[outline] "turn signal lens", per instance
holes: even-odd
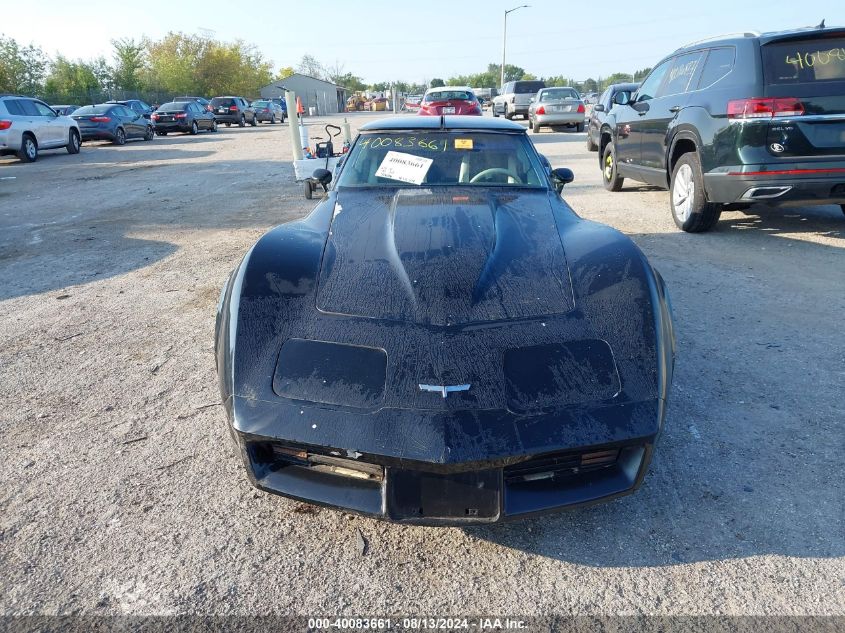
[[[585,113],[585,105],[582,103],[581,102],[578,106],[577,111],[579,113]]]
[[[5,130],[10,128],[12,124],[12,120],[0,120],[0,130]]]
[[[536,109],[535,114],[541,115],[545,114],[545,110],[544,106],[540,106],[540,107]]]

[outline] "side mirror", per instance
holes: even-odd
[[[315,180],[325,187],[331,182],[332,178],[332,172],[326,169],[318,169],[313,172],[312,177]]]
[[[535,102],[535,98],[533,97],[532,97],[529,99],[529,103],[533,103]]]
[[[606,107],[602,104],[598,104],[594,105],[593,110],[595,112],[604,112]]]
[[[614,103],[618,105],[628,105],[631,101],[631,93],[628,91],[619,91],[614,97]]]
[[[552,179],[556,190],[559,194],[563,190],[564,186],[574,181],[574,174],[571,169],[565,168],[557,168],[552,171]]]

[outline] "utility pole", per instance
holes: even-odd
[[[502,50],[502,61],[500,77],[500,89],[502,88],[505,82],[506,49],[507,25],[507,18],[508,14],[519,9],[531,7],[529,5],[523,5],[504,11],[503,45]]]

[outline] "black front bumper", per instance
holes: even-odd
[[[550,438],[548,446],[516,449],[513,445],[492,449],[486,459],[461,460],[458,449],[432,454],[432,459],[407,459],[426,455],[421,445],[409,450],[414,438],[399,451],[385,445],[382,453],[369,452],[374,446],[361,446],[360,440],[345,446],[313,445],[270,434],[266,424],[257,417],[247,422],[237,421],[230,427],[252,483],[263,491],[397,522],[425,525],[462,525],[494,522],[606,501],[634,492],[643,481],[665,410],[662,404],[651,410],[656,413],[650,424],[642,423],[644,410],[635,413],[622,407],[604,414],[614,418],[639,437],[621,437],[604,426],[597,410],[582,412],[585,419],[601,427],[605,433],[591,434],[599,442],[565,447]],[[242,416],[247,409],[234,406],[231,400],[226,403],[231,420],[237,409]],[[243,431],[244,426],[263,431],[259,434]],[[572,428],[571,437],[578,442],[578,429]]]

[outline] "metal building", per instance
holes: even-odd
[[[273,98],[284,98],[285,89],[294,91],[296,96],[300,98],[306,115],[313,111],[317,115],[339,113],[344,111],[347,96],[350,91],[342,86],[306,75],[296,73],[284,79],[275,81],[259,90],[261,97],[266,99]]]

